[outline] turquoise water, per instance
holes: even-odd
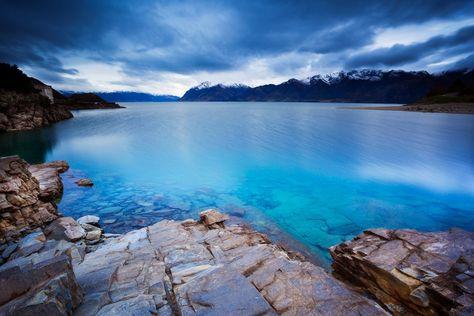
[[[202,207],[215,206],[270,234],[274,239],[297,243],[325,266],[329,261],[328,247],[350,238],[370,227],[411,228],[428,231],[445,229],[455,226],[474,231],[474,116],[342,109],[346,105],[315,103],[125,103],[126,109],[75,112],[75,118],[41,130],[0,135],[0,155],[19,154],[31,162],[65,159],[70,163],[71,169],[64,177],[66,191],[59,208],[66,215],[99,214],[108,232],[122,232],[163,219],[195,218]],[[81,176],[91,177],[96,185],[92,188],[78,188],[72,181]]]

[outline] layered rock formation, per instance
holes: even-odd
[[[72,114],[64,107],[54,103],[53,93],[53,89],[36,79],[28,77],[15,66],[9,65],[4,63],[0,63],[0,132],[5,131],[26,130],[48,125],[65,119],[72,118]]]
[[[62,120],[68,119],[73,117],[72,113],[62,106],[51,103],[48,98],[39,94],[32,93],[28,94],[22,94],[15,92],[0,91],[0,132],[5,131],[26,130],[49,125]]]
[[[57,218],[57,209],[53,199],[60,198],[62,191],[62,183],[59,176],[59,172],[65,171],[68,165],[63,162],[58,162],[49,164],[30,166],[23,160],[17,156],[0,158],[0,244],[12,240],[33,229],[41,226]]]
[[[452,314],[473,315],[474,308],[474,233],[455,229],[446,232],[428,233],[422,233],[411,230],[397,230],[374,229],[366,231],[352,240],[331,248],[331,254],[334,260],[333,266],[335,271],[343,278],[361,286],[366,289],[381,301],[393,314],[408,314],[439,315]]]

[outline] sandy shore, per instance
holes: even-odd
[[[445,104],[416,104],[412,105],[390,106],[378,106],[356,107],[343,107],[346,109],[374,110],[380,110],[403,111],[421,112],[434,113],[440,113],[463,114],[474,114],[474,103],[447,103]]]

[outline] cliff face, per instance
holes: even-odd
[[[26,130],[49,125],[62,120],[68,119],[73,117],[72,113],[63,106],[52,104],[48,98],[42,95],[33,93],[27,94],[21,94],[16,92],[6,91],[0,91],[0,131],[5,131]]]
[[[28,77],[15,66],[0,63],[0,131],[10,131],[31,129],[48,125],[65,119],[72,118],[72,114],[64,107],[60,105],[54,104],[53,89],[36,79]]]

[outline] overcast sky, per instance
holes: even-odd
[[[252,86],[268,83],[279,83],[293,77],[301,79],[312,75],[359,68],[421,70],[435,72],[458,67],[472,67],[474,63],[474,1],[359,1],[355,0],[347,1],[161,1],[83,0],[43,1],[0,0],[0,61],[18,64],[26,73],[62,90],[91,91],[109,91],[122,90],[181,95],[189,88],[205,81],[213,83],[244,83]]]

